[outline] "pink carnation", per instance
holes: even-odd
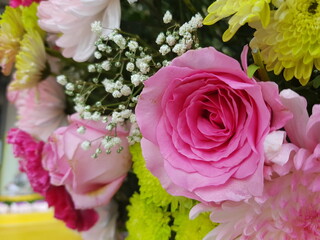
[[[10,6],[14,8],[21,6],[28,6],[32,4],[33,2],[37,2],[37,3],[43,0],[10,0]]]
[[[51,0],[41,2],[38,9],[39,25],[44,30],[51,33],[56,33],[60,36],[56,41],[56,46],[63,48],[63,55],[66,57],[71,57],[75,60],[80,62],[85,61],[92,55],[95,49],[95,45],[94,44],[97,39],[97,34],[91,31],[91,24],[96,21],[100,21],[103,27],[102,34],[108,34],[114,29],[120,28],[120,18],[121,12],[119,0]]]
[[[90,229],[97,222],[99,217],[96,211],[92,209],[86,209],[82,210],[76,209],[70,195],[66,190],[64,186],[51,186],[46,193],[45,198],[48,203],[49,207],[54,207],[54,214],[55,218],[64,221],[69,228],[74,229],[80,231],[86,231]]]
[[[172,195],[181,195],[205,202],[231,200],[238,201],[255,196],[261,195],[263,190],[263,176],[264,156],[263,143],[267,135],[272,131],[282,127],[290,115],[282,105],[280,101],[277,85],[273,83],[259,83],[247,76],[237,61],[219,52],[213,48],[206,48],[198,50],[192,50],[173,60],[172,64],[159,70],[156,74],[146,81],[136,109],[137,121],[143,136],[141,143],[143,154],[146,160],[148,169],[161,181],[163,187]],[[245,64],[246,51],[242,56]]]
[[[41,160],[42,154],[42,150],[45,142],[35,140],[27,133],[19,129],[15,128],[9,131],[7,138],[8,143],[12,144],[15,157],[20,158],[20,169],[27,174],[27,176],[34,191],[44,195],[46,191],[50,184],[49,181],[49,177],[48,172],[43,169]]]
[[[55,78],[50,77],[40,82],[36,87],[20,91],[8,91],[8,98],[11,103],[14,103],[17,109],[18,119],[16,124],[19,128],[37,138],[46,141],[52,132],[59,127],[66,124],[67,120],[65,112],[65,95],[62,87],[57,83]]]
[[[71,122],[69,126],[60,128],[55,131],[44,148],[43,159],[44,166],[49,172],[52,185],[65,185],[72,197],[76,208],[90,208],[100,206],[108,203],[121,185],[131,165],[131,157],[126,137],[129,131],[121,127],[117,128],[117,136],[122,140],[121,145],[115,145],[109,155],[104,151],[93,160],[92,156],[100,145],[102,137],[113,134],[107,131],[105,123],[81,119],[77,113],[70,117]],[[91,141],[91,146],[88,150],[84,150],[80,145],[85,141]],[[76,131],[80,125],[86,128],[85,133],[81,134]],[[123,149],[119,154],[116,150],[122,145]]]

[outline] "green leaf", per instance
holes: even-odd
[[[319,75],[313,79],[312,84],[313,82],[313,87],[317,89],[318,88],[320,87],[320,75]]]
[[[249,78],[252,78],[254,74],[260,67],[254,64],[252,64],[248,66],[247,70],[247,74]]]

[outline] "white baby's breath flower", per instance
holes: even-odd
[[[170,47],[167,45],[165,44],[161,46],[159,50],[159,51],[163,56],[167,54],[171,51]]]
[[[85,141],[81,143],[81,148],[84,150],[88,150],[91,146],[91,142],[87,141]]]
[[[64,75],[61,75],[57,76],[57,82],[62,85],[64,86],[65,85],[68,83],[67,80],[66,76]]]
[[[130,42],[129,40],[128,46],[130,51],[135,52],[139,46],[137,42],[133,40],[131,40]]]
[[[93,21],[95,22],[91,23],[91,31],[99,35],[102,33],[102,25],[100,21]]]
[[[109,71],[111,69],[111,65],[110,61],[106,60],[107,61],[103,61],[101,65],[101,66],[105,71]]]
[[[129,86],[125,85],[121,88],[121,90],[120,91],[123,96],[129,96],[132,92]]]
[[[80,134],[84,134],[86,129],[84,126],[80,126],[77,130],[78,133]]]
[[[131,62],[127,63],[126,68],[126,69],[128,72],[132,72],[133,71],[135,67],[134,63]]]
[[[94,57],[97,59],[99,59],[103,56],[102,55],[99,51],[95,51],[94,53]]]
[[[161,46],[162,42],[163,44],[166,38],[165,34],[162,32],[157,36],[156,42],[159,46],[160,44]]]
[[[166,24],[170,23],[172,20],[172,15],[170,11],[166,11],[166,12],[163,18],[163,22]]]

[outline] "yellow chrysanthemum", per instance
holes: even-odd
[[[21,43],[20,50],[16,58],[16,68],[17,70],[13,81],[11,82],[10,87],[13,90],[19,90],[32,87],[34,86],[41,80],[42,72],[45,68],[46,60],[46,54],[44,45],[41,35],[36,31],[31,31],[25,34]]]
[[[159,207],[166,207],[171,203],[171,210],[174,211],[179,204],[188,205],[192,206],[192,200],[182,197],[176,197],[169,194],[163,189],[159,180],[146,168],[145,161],[142,155],[140,144],[136,144],[131,146],[130,150],[132,155],[133,166],[133,170],[138,178],[138,182],[140,186],[140,190],[141,198],[145,199],[147,203],[152,203]]]
[[[271,0],[217,0],[209,6],[208,11],[209,14],[206,17],[203,22],[205,25],[209,25],[213,24],[226,17],[233,15],[229,21],[229,27],[224,33],[222,37],[223,41],[227,41],[230,40],[240,27],[246,23],[258,20],[260,20],[263,26],[265,27],[269,24],[270,18],[270,9],[269,4]]]
[[[178,211],[173,214],[174,218],[174,225],[172,226],[172,230],[176,232],[176,235],[175,240],[202,240],[217,224],[212,223],[212,222],[209,217],[209,213],[203,213],[193,220],[189,220],[189,210],[184,210],[182,211]]]
[[[131,205],[128,206],[128,211],[129,219],[126,224],[128,231],[128,236],[125,240],[139,240],[143,239],[154,240],[166,240],[170,238],[171,234],[171,229],[169,225],[170,219],[170,213],[165,211],[160,207],[158,207],[151,203],[147,203],[144,199],[141,198],[139,194],[135,193],[130,200]]]
[[[25,32],[22,21],[22,13],[20,8],[16,8],[6,7],[4,12],[1,17],[0,24],[0,63],[2,70],[3,75],[10,75],[14,62],[20,46],[20,42]]]
[[[264,62],[268,71],[274,71],[278,76],[284,68],[283,74],[286,81],[296,77],[303,86],[309,81],[312,72],[313,66],[320,70],[320,0],[286,0],[275,12],[271,14],[271,23],[264,29],[258,22],[250,25],[257,29],[250,44],[252,48],[259,48]]]

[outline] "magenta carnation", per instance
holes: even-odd
[[[192,50],[173,60],[170,65],[161,69],[145,82],[145,86],[140,96],[136,110],[137,121],[143,136],[141,143],[143,154],[146,160],[148,169],[161,181],[163,187],[172,195],[181,195],[205,202],[231,200],[238,201],[255,196],[261,195],[263,190],[263,176],[264,156],[263,143],[267,135],[272,131],[282,127],[290,115],[281,104],[276,83],[259,83],[249,77],[237,61],[219,52],[213,48],[205,48],[197,50]]]
[[[54,207],[54,214],[55,218],[59,219],[65,222],[68,227],[80,231],[85,231],[91,228],[98,220],[98,216],[97,212],[93,209],[86,209],[82,210],[76,209],[70,195],[66,190],[64,186],[52,186],[52,184],[46,193],[45,198],[48,203],[50,207]]]
[[[39,2],[43,0],[10,0],[10,3],[9,3],[11,7],[15,8],[21,6],[29,6],[34,2],[40,3]]]
[[[20,162],[20,169],[27,174],[29,180],[32,187],[34,191],[44,195],[46,191],[50,184],[49,181],[49,176],[48,172],[43,169],[41,159],[42,150],[45,142],[34,140],[28,133],[16,128],[12,128],[8,133],[7,139],[8,143],[12,144],[15,157],[20,159],[19,164]]]

